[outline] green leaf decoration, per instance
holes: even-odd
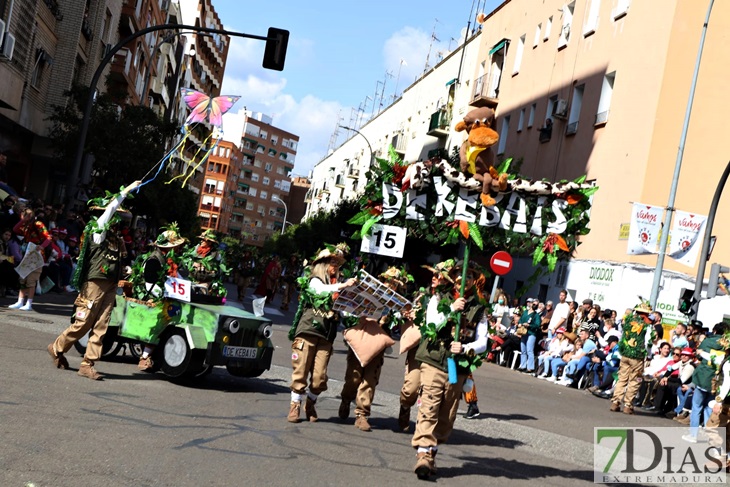
[[[468,222],[469,230],[469,236],[474,242],[481,251],[483,248],[483,242],[481,234],[481,229],[476,222]]]
[[[551,272],[553,272],[555,268],[558,259],[557,254],[557,248],[555,251],[551,253],[547,253],[547,257],[548,269]]]
[[[587,177],[586,175],[582,175],[574,180],[575,183],[581,184],[585,182]]]
[[[372,215],[369,209],[364,209],[347,221],[348,224],[359,225],[363,225]]]
[[[376,215],[378,216],[373,216],[364,223],[362,228],[361,233],[362,236],[369,235],[372,230],[372,226],[376,223],[381,220],[382,216],[383,215]]]
[[[543,259],[545,255],[545,251],[542,247],[542,241],[539,246],[536,249],[533,254],[533,266],[538,266]]]
[[[506,173],[509,169],[510,166],[512,162],[512,158],[507,158],[497,167],[496,171],[500,174]]]

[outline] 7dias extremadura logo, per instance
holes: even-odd
[[[599,428],[594,428],[594,483],[655,483],[668,484],[672,483],[693,485],[698,484],[725,484],[727,477],[725,467],[727,457],[726,442],[726,428],[706,428],[700,432],[697,443],[689,443],[681,439],[686,429],[673,427],[633,428]]]

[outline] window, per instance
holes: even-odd
[[[525,107],[520,110],[519,116],[517,130],[517,132],[521,132],[523,130],[525,115]]]
[[[533,44],[533,48],[537,47],[539,43],[542,27],[542,23],[538,23],[536,27]]]
[[[600,8],[600,0],[590,0],[590,7],[585,22],[583,32],[584,38],[594,33],[597,28]]]
[[[260,178],[259,174],[255,173],[252,173],[251,176],[251,180],[254,182],[258,182]]]
[[[546,113],[545,119],[546,121],[552,117],[554,112],[555,111],[558,100],[558,96],[557,95],[553,95],[548,99],[548,103]]]
[[[537,103],[532,103],[530,107],[530,110],[528,119],[527,128],[531,128],[534,124],[536,108]]]
[[[257,212],[262,215],[263,215],[265,211],[265,207],[263,205],[259,205],[257,208]]]
[[[285,173],[284,168],[280,166],[280,167],[277,168],[276,173],[282,175]]]
[[[262,166],[262,162],[258,160],[254,160],[254,166],[258,168],[261,168]]]
[[[502,125],[501,130],[499,136],[499,143],[497,151],[498,155],[504,154],[506,145],[509,128],[510,116],[506,116],[502,118]]]
[[[265,177],[267,176],[263,177],[263,183],[264,185],[268,185],[270,184],[270,180],[269,177]]]
[[[257,189],[255,188],[249,188],[249,190],[248,194],[252,196],[256,196],[257,194]]]
[[[271,140],[272,145],[277,145],[278,141],[278,136],[274,135],[272,135],[270,140]]]
[[[269,198],[268,197],[268,192],[266,191],[261,191],[260,196],[260,198],[265,199]]]
[[[266,172],[270,172],[272,170],[273,166],[271,163],[266,163],[264,169]]]
[[[566,135],[572,135],[577,132],[584,91],[585,89],[585,84],[576,86],[573,92],[568,123],[566,130]]]
[[[46,66],[52,63],[52,59],[48,53],[43,49],[37,49],[36,51],[35,64],[32,75],[31,80],[31,86],[36,88],[40,88],[45,72],[47,71]]]
[[[604,76],[596,117],[595,124],[596,126],[603,125],[607,122],[611,101],[615,79],[615,71]]]
[[[521,65],[526,37],[526,34],[523,34],[519,39],[516,52],[514,65],[513,70],[513,75],[519,73],[520,65]]]
[[[260,133],[260,138],[266,140],[268,136],[268,134],[267,132],[262,130]]]
[[[616,20],[620,19],[627,14],[631,1],[632,0],[617,0],[616,6],[612,12],[612,17]]]
[[[253,203],[250,202],[246,204],[246,210],[252,211],[254,208],[254,207]]]
[[[558,40],[558,49],[566,47],[569,42],[573,18],[573,14],[575,7],[575,1],[562,8],[562,23],[560,36]]]
[[[552,22],[553,18],[554,17],[550,16],[547,21],[545,27],[545,31],[543,39],[543,41],[547,41],[549,40],[550,32],[552,28]]]
[[[277,180],[274,183],[274,188],[279,189],[281,188],[281,181]]]

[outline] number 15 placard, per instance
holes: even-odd
[[[169,298],[187,302],[191,302],[191,281],[172,277],[168,277],[165,283],[164,296]]]
[[[386,225],[372,225],[372,234],[363,236],[361,247],[360,251],[399,258],[402,258],[406,239],[407,230],[404,228]]]

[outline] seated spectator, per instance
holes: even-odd
[[[614,336],[618,339],[620,339],[621,334],[615,327],[613,318],[607,317],[604,320],[604,325],[603,332],[596,332],[596,336],[598,341],[598,345],[603,348],[607,347],[608,343],[608,338]]]
[[[662,342],[658,345],[659,352],[653,356],[648,366],[645,367],[643,374],[643,381],[640,387],[638,395],[634,401],[634,405],[640,407],[648,407],[651,401],[654,389],[662,375],[665,368],[672,360],[670,343]]]
[[[591,366],[594,371],[593,380],[593,384],[588,390],[594,394],[607,398],[611,396],[607,395],[603,396],[605,390],[612,388],[615,380],[614,375],[618,371],[621,357],[618,348],[619,337],[611,336],[607,340],[607,346],[601,350],[597,350],[593,357]]]
[[[560,327],[555,330],[555,335],[548,345],[548,349],[540,353],[538,357],[538,369],[542,368],[542,373],[537,377],[541,379],[547,378],[550,372],[550,362],[554,359],[562,357],[567,352],[572,351],[573,345],[565,335],[566,331],[564,327]]]
[[[682,349],[675,347],[672,354],[672,361],[665,367],[663,375],[660,379],[656,389],[654,401],[654,409],[657,414],[671,418],[675,417],[679,414],[676,410],[679,404],[677,392],[681,390],[681,386],[690,382],[694,368],[691,361],[694,354],[690,348]]]
[[[669,412],[666,416],[676,420],[689,420],[689,413],[691,409],[693,388],[691,382],[692,375],[695,367],[694,356],[694,352],[690,347],[685,347],[681,353],[681,359],[682,363],[679,374],[682,382],[677,388],[675,392],[677,399],[677,406],[674,410]],[[686,378],[687,374],[690,377]]]
[[[677,347],[684,348],[689,346],[689,342],[687,338],[687,327],[684,323],[680,323],[675,326],[670,335],[670,340],[673,347]]]
[[[511,364],[515,353],[521,350],[521,338],[516,333],[520,315],[519,308],[512,314],[512,321],[509,327],[505,331],[504,341],[501,347],[501,351],[504,353],[503,365],[508,366]]]
[[[559,374],[559,369],[566,366],[568,362],[572,359],[574,352],[577,348],[581,346],[580,340],[573,337],[576,335],[565,333],[571,343],[569,350],[564,353],[559,357],[550,360],[550,368],[551,376],[546,379],[550,382],[557,382]]]
[[[569,363],[565,367],[562,379],[557,384],[568,386],[572,385],[586,369],[587,365],[591,363],[591,359],[596,350],[596,343],[590,339],[587,330],[581,329],[579,333],[579,339],[582,347],[577,348]]]

